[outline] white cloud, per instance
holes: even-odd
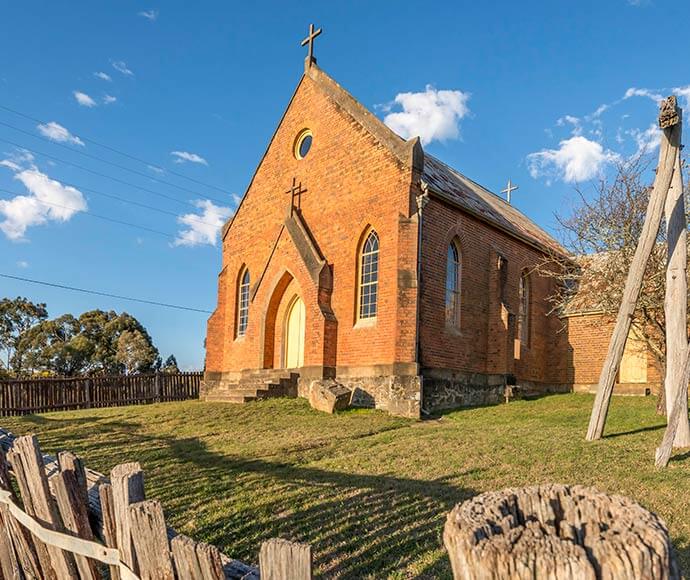
[[[95,107],[97,103],[96,103],[94,99],[87,94],[79,91],[73,91],[73,94],[79,105],[91,108],[91,107]]]
[[[22,183],[28,191],[28,195],[18,195],[9,200],[0,200],[0,215],[3,219],[0,223],[0,229],[10,240],[21,241],[25,239],[26,230],[30,227],[44,224],[50,221],[56,221],[67,222],[74,214],[87,210],[87,203],[82,193],[74,187],[66,186],[43,173],[33,164],[27,168],[21,165],[22,161],[33,161],[24,154],[5,160],[0,164],[11,169],[15,172],[14,178]]]
[[[200,214],[191,213],[178,217],[178,222],[185,226],[178,234],[173,244],[176,246],[194,246],[206,244],[216,246],[220,231],[226,221],[233,213],[230,208],[216,205],[208,200],[197,200],[193,203],[202,210]]]
[[[159,11],[151,9],[153,10],[143,11],[139,12],[138,15],[147,19],[151,21],[155,21],[158,16],[158,12]]]
[[[653,91],[653,90],[631,87],[624,93],[623,99],[626,100],[632,97],[643,97],[648,98],[652,100],[658,104],[663,100],[663,96]]]
[[[637,154],[649,153],[655,150],[660,146],[661,136],[661,132],[656,123],[652,123],[646,130],[632,129],[625,132],[634,139],[638,147]]]
[[[71,143],[77,145],[84,146],[84,142],[78,137],[70,133],[68,129],[61,125],[53,121],[46,124],[40,124],[36,127],[40,133],[46,137],[54,141]]]
[[[16,262],[17,267],[22,268],[20,269],[25,269],[29,268],[29,264],[27,261],[21,260]]]
[[[546,149],[528,155],[527,159],[530,173],[533,178],[545,177],[550,178],[555,177],[569,183],[584,181],[591,179],[600,173],[605,165],[618,159],[619,155],[609,150],[605,150],[600,143],[579,135],[560,141],[558,149]]]
[[[437,90],[428,84],[424,92],[410,93],[400,93],[394,98],[394,103],[402,107],[402,111],[388,113],[384,119],[384,123],[394,131],[406,139],[419,136],[424,145],[436,140],[442,141],[459,138],[460,134],[459,122],[470,112],[467,103],[471,94],[457,90]]]
[[[690,85],[683,87],[677,87],[673,89],[673,93],[677,96],[685,99],[685,108],[688,109],[690,108]]]
[[[95,72],[94,75],[95,77],[105,81],[111,82],[112,80],[111,76],[104,72],[100,71],[99,72]]]
[[[234,192],[231,196],[235,205],[235,206],[239,206],[240,203],[243,197],[235,193]]]
[[[568,124],[572,125],[572,135],[580,135],[582,132],[582,124],[580,118],[570,115],[565,115],[557,120],[556,125],[559,126],[565,126],[567,122]]]
[[[159,174],[163,174],[165,173],[163,169],[160,167],[151,165],[147,165],[147,168],[154,173]]]
[[[176,158],[174,163],[181,163],[188,162],[206,165],[209,163],[202,157],[195,153],[188,152],[184,151],[172,151],[170,154]]]
[[[122,74],[128,76],[133,76],[134,74],[127,66],[124,61],[111,61],[113,68]]]
[[[103,97],[103,103],[107,105],[107,104],[111,104],[117,101],[117,97],[107,94],[106,93]]]

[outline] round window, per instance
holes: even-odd
[[[313,138],[312,132],[308,129],[301,132],[298,136],[295,142],[294,152],[296,159],[302,159],[306,157],[310,150],[312,144]]]

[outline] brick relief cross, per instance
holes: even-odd
[[[301,209],[301,195],[307,192],[307,189],[302,187],[301,180],[298,185],[296,179],[294,176],[293,178],[291,187],[286,193],[291,195],[290,210],[290,215],[293,215],[294,209]],[[295,200],[298,202],[295,204]]]

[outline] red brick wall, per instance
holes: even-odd
[[[598,314],[588,314],[566,318],[568,345],[565,357],[568,370],[568,382],[580,388],[589,385],[596,385],[607,354],[609,344],[615,323],[614,319]],[[653,355],[648,352],[647,359],[647,383],[654,392],[662,380],[660,369]],[[625,389],[618,389],[619,392]]]
[[[518,287],[520,274],[525,270],[532,270],[543,258],[539,251],[464,213],[433,197],[424,210],[422,251],[424,255],[422,275],[421,326],[422,364],[426,367],[444,368],[477,373],[499,373],[510,372],[504,345],[497,346],[496,342],[505,338],[505,324],[501,317],[496,264],[497,252],[508,260],[508,274],[504,292],[505,303],[509,311],[518,316]],[[558,384],[566,382],[562,361],[562,339],[558,337],[561,323],[556,316],[548,315],[551,306],[546,299],[552,292],[554,281],[532,273],[530,277],[531,285],[531,312],[529,344],[521,346],[519,359],[514,361],[514,371],[519,379]],[[448,245],[455,236],[458,240],[462,255],[461,320],[459,331],[446,325],[445,305],[446,257]]]
[[[416,249],[416,224],[400,218],[409,218],[411,170],[403,165],[343,110],[321,92],[310,78],[304,77],[256,173],[223,243],[223,266],[227,282],[220,284],[218,306],[208,325],[207,346],[207,371],[233,371],[264,366],[265,318],[274,290],[287,270],[305,303],[307,335],[304,366],[321,366],[337,346],[337,365],[389,364],[400,361],[409,363],[414,357],[414,334],[400,328],[399,320],[413,320],[417,293],[407,291],[399,301],[397,270],[414,268]],[[287,231],[283,232],[269,263],[269,258],[289,208],[290,196],[286,192],[295,176],[307,190],[300,199],[303,218],[327,262],[333,266],[333,289],[329,304],[337,321],[337,337],[325,322],[328,314],[319,304],[317,289]],[[377,231],[380,241],[380,273],[378,315],[374,326],[360,328],[355,325],[357,254],[362,233],[370,226]],[[253,288],[266,268],[262,281],[250,306],[248,328],[245,338],[236,340],[233,334],[236,311],[235,279],[244,264],[249,268]],[[297,160],[292,153],[295,137],[303,128],[310,128],[314,135],[311,150],[305,159]],[[268,328],[269,340],[279,341]]]

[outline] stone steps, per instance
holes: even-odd
[[[297,373],[287,373],[281,370],[267,369],[245,372],[238,382],[234,383],[223,382],[206,395],[205,400],[211,402],[227,402],[241,404],[257,400],[280,397],[295,397],[297,390],[297,380],[299,376]]]

